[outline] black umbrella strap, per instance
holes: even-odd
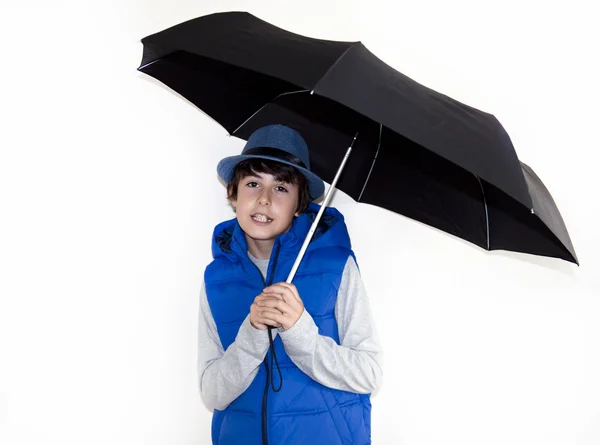
[[[293,155],[283,150],[278,149],[269,147],[256,147],[247,150],[242,153],[242,155],[250,155],[267,156],[280,159],[283,161],[296,165],[303,168],[307,169],[306,165],[302,161],[299,157]]]

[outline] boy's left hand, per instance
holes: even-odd
[[[292,283],[280,282],[267,287],[263,290],[263,294],[274,298],[263,300],[258,304],[266,309],[264,312],[268,312],[268,317],[276,321],[286,330],[290,329],[298,321],[304,310],[304,305],[295,286]]]

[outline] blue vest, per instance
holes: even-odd
[[[370,444],[370,396],[332,389],[317,383],[299,369],[286,353],[281,340],[278,335],[273,342],[283,381],[280,392],[274,392],[272,386],[278,389],[280,382],[278,371],[271,374],[272,384],[267,387],[267,363],[272,359],[270,350],[251,385],[224,410],[214,410],[212,425],[212,441],[214,445],[268,445],[293,445],[298,444],[357,445]],[[214,260],[205,270],[205,282],[208,301],[224,350],[234,341],[240,326],[248,314],[255,297],[263,290],[264,283],[261,273],[248,257],[246,237],[238,222],[234,219],[220,224],[215,229],[212,248]],[[339,344],[338,330],[334,312],[337,295],[344,267],[349,256],[353,254],[343,216],[333,208],[327,207],[293,281],[309,314],[313,317],[321,335],[329,336]],[[320,206],[311,203],[306,212],[295,218],[291,229],[277,238],[273,248],[267,274],[267,282],[275,283],[285,281]]]

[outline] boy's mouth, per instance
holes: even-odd
[[[265,223],[273,221],[273,219],[266,216],[267,215],[256,213],[258,214],[251,215],[251,218],[256,221],[258,222]]]

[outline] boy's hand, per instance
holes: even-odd
[[[268,295],[263,292],[256,297],[250,308],[250,322],[253,327],[260,330],[266,330],[269,326],[276,327],[282,326],[272,318],[271,310],[265,310],[267,309],[262,303],[268,300],[280,300],[276,296]],[[278,315],[282,315],[280,311]]]
[[[255,300],[255,304],[258,306],[257,311],[264,319],[271,320],[266,323],[277,327],[281,326],[286,330],[290,329],[298,321],[304,310],[304,306],[296,288],[293,284],[281,282],[267,287],[263,290],[263,293]],[[264,296],[264,299],[259,297]]]

